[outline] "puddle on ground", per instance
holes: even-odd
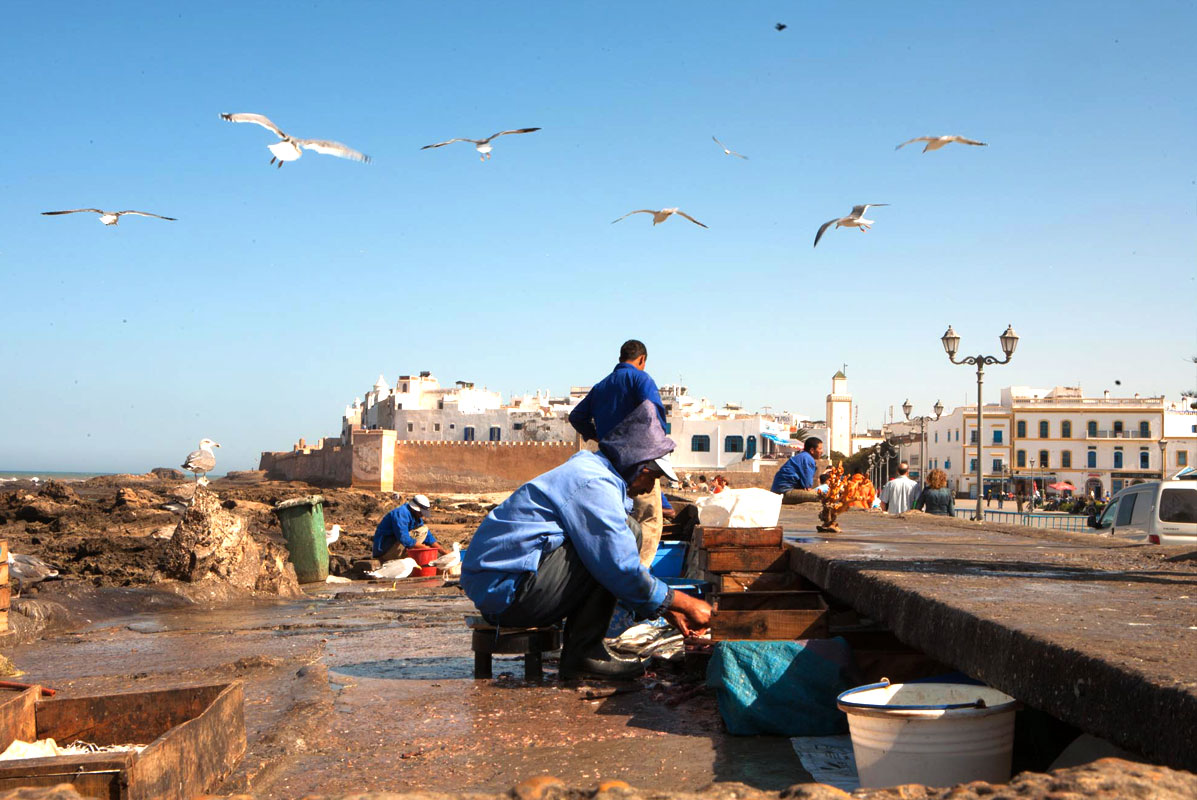
[[[474,659],[470,657],[445,656],[447,657],[425,657],[390,659],[368,662],[363,662],[329,667],[329,672],[350,677],[404,680],[473,679]],[[500,666],[509,661],[522,665],[522,657],[507,659],[494,657],[495,674],[503,671]]]

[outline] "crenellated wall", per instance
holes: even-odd
[[[578,445],[572,442],[459,442],[399,440],[394,447],[393,490],[406,494],[417,492],[477,492],[508,491],[561,464],[578,451]]]
[[[289,452],[262,452],[258,469],[265,470],[267,479],[305,482],[315,486],[350,486],[352,474],[352,448],[335,443],[339,440],[323,440],[318,448],[299,447]]]

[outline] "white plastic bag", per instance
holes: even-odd
[[[781,507],[782,495],[760,488],[748,488],[746,489],[727,489],[713,496],[696,499],[700,524],[713,527],[771,527],[777,524]]]

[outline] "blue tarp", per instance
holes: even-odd
[[[842,637],[796,641],[729,641],[716,643],[707,671],[707,685],[715,689],[720,712],[729,731],[737,735],[817,736],[843,733],[848,731],[846,716],[836,707],[836,696],[857,684],[852,677],[854,665],[850,647]]]

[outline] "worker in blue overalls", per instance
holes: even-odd
[[[424,516],[430,508],[430,502],[426,496],[418,493],[407,502],[391,510],[378,524],[373,538],[372,557],[385,563],[403,557],[407,548],[419,546],[435,546],[442,554],[450,552],[436,541],[424,521]]]

